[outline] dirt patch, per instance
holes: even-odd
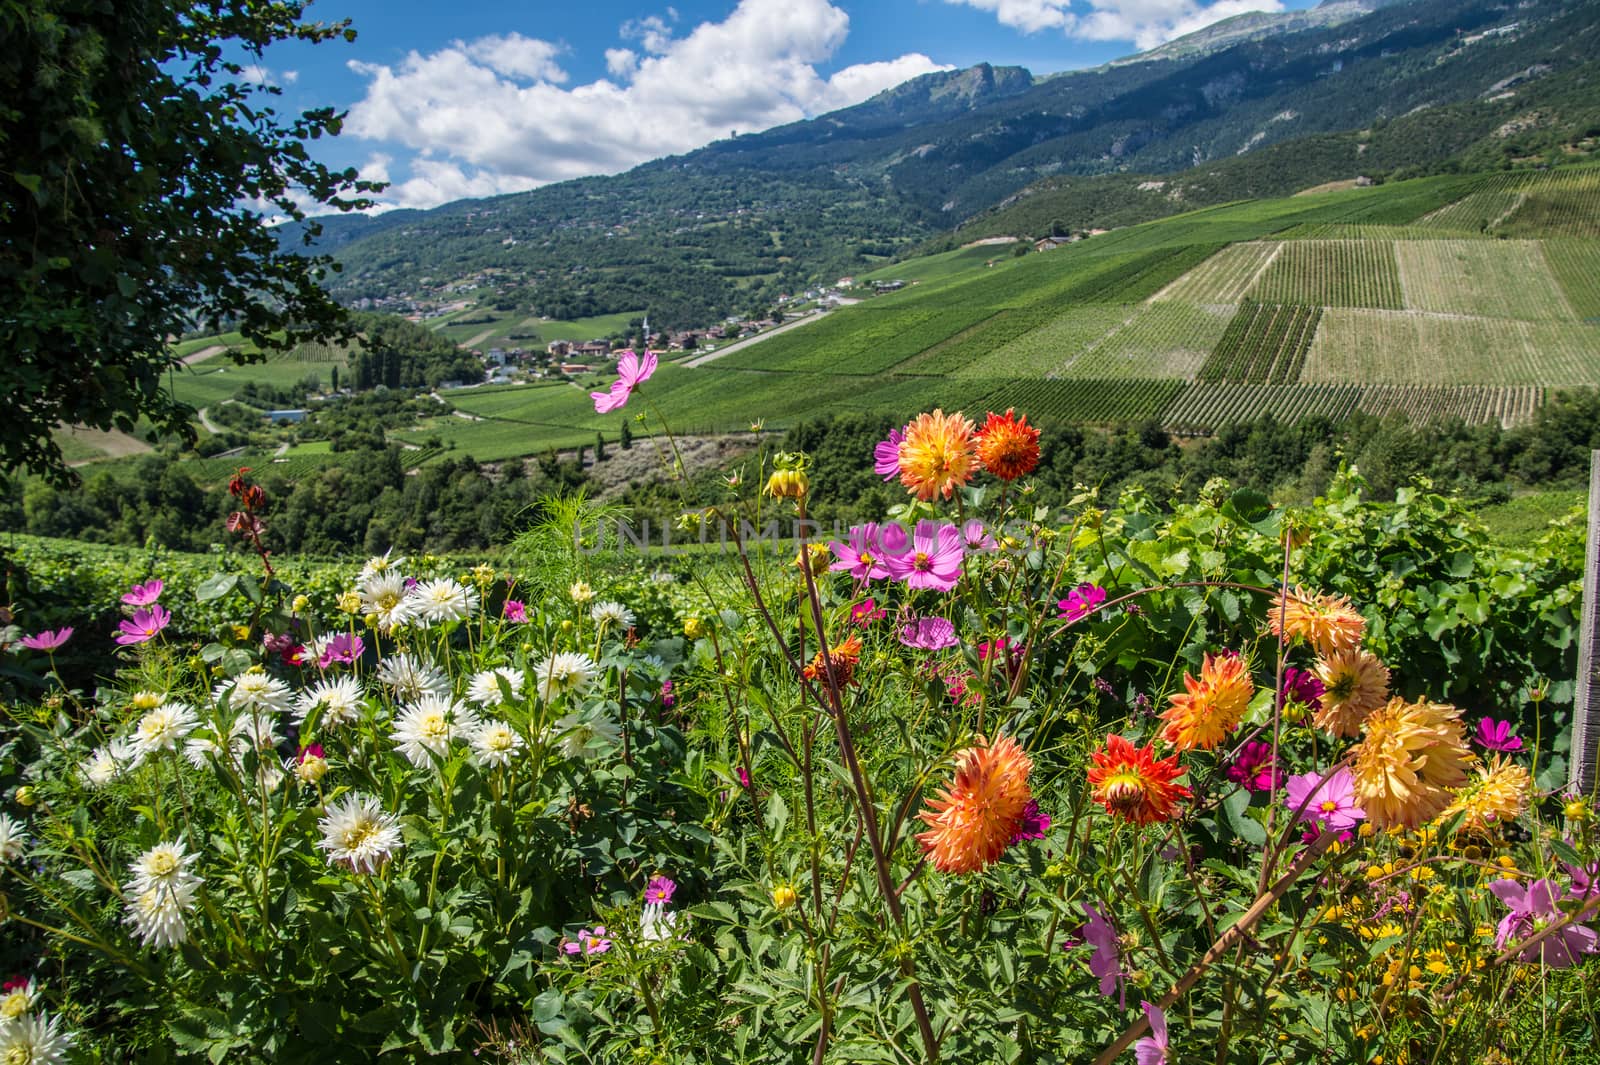
[[[1357,187],[1357,179],[1347,179],[1327,182],[1322,184],[1301,190],[1293,195],[1298,196],[1310,195],[1327,192],[1340,191]]]
[[[459,346],[464,349],[471,349],[482,343],[494,335],[496,330],[491,328],[461,343]]]
[[[674,457],[672,449],[666,438],[635,437],[631,449],[623,450],[613,439],[606,442],[606,460],[596,463],[592,446],[584,449],[584,466],[592,481],[594,498],[615,498],[636,485],[669,480]],[[760,434],[742,433],[716,436],[686,436],[677,438],[678,453],[689,475],[693,476],[708,468],[720,468],[736,463],[759,446]],[[576,453],[570,449],[557,453],[561,461],[570,461]],[[537,459],[524,459],[530,470],[536,467]],[[755,472],[752,466],[745,474],[753,478]]]
[[[181,362],[185,365],[193,365],[230,350],[227,345],[212,345],[182,358]]]
[[[64,430],[65,434],[82,444],[102,452],[105,457],[117,458],[152,452],[153,448],[147,443],[129,434],[116,430],[109,431],[79,427],[70,427]],[[68,464],[75,466],[97,460],[89,459]]]

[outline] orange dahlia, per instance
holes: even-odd
[[[1323,657],[1358,648],[1364,634],[1366,622],[1347,597],[1334,595],[1316,596],[1297,586],[1290,595],[1275,595],[1268,613],[1268,621],[1271,633],[1287,641],[1305,640]]]
[[[930,827],[916,837],[935,867],[945,873],[978,872],[998,859],[1021,827],[1032,795],[1027,780],[1033,766],[1030,758],[1012,738],[1003,736],[991,744],[980,735],[977,745],[957,753],[955,780],[917,816]]]
[[[1467,783],[1466,768],[1473,757],[1467,749],[1459,708],[1423,700],[1415,704],[1396,697],[1366,718],[1364,739],[1353,749],[1352,773],[1357,801],[1377,829],[1401,825],[1413,829],[1441,813],[1455,798],[1451,791]]]
[[[1255,690],[1246,661],[1234,654],[1206,654],[1199,678],[1185,674],[1184,681],[1186,692],[1171,696],[1171,704],[1161,717],[1167,723],[1162,737],[1180,749],[1213,749],[1238,727]]]
[[[1012,408],[1008,408],[1003,418],[989,411],[985,424],[976,434],[976,447],[978,459],[987,471],[1004,481],[1012,481],[1031,473],[1038,465],[1040,454],[1039,446],[1040,430],[1028,425],[1026,415],[1017,419]]]
[[[1316,664],[1315,673],[1325,688],[1314,718],[1315,726],[1341,738],[1352,738],[1359,734],[1361,726],[1370,714],[1387,703],[1389,696],[1389,669],[1374,656],[1365,650],[1355,649],[1327,655]]]
[[[853,635],[843,642],[830,648],[829,655],[836,683],[840,689],[856,682],[854,673],[862,651],[862,643],[858,635]],[[823,664],[823,653],[819,650],[802,672],[805,678],[813,681],[826,680],[827,672]]]
[[[1175,815],[1177,802],[1192,797],[1187,787],[1172,782],[1184,772],[1175,754],[1163,760],[1155,757],[1154,746],[1136,747],[1120,735],[1112,734],[1107,737],[1105,749],[1091,754],[1094,766],[1088,770],[1087,777],[1094,790],[1094,799],[1103,804],[1109,814],[1141,825],[1168,821]]]
[[[931,413],[922,413],[906,426],[898,450],[898,466],[901,483],[920,500],[928,501],[941,494],[948,500],[956,488],[969,482],[974,472],[973,423],[958,413],[946,416],[940,408]]]

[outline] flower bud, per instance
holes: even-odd
[[[25,807],[31,807],[37,804],[37,798],[34,787],[25,785],[16,790],[14,798],[18,805]]]
[[[798,894],[792,886],[785,884],[774,887],[771,893],[772,903],[775,909],[781,912],[786,911],[796,906],[798,902]]]

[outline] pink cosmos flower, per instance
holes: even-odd
[[[138,609],[130,620],[125,620],[119,623],[120,632],[115,638],[115,642],[124,646],[144,643],[158,635],[170,621],[172,615],[158,604],[153,604],[147,609]]]
[[[829,566],[830,571],[846,571],[859,582],[886,578],[890,575],[879,540],[881,527],[876,523],[869,522],[864,525],[850,527],[848,543],[834,541],[829,543],[829,549],[838,559]]]
[[[527,619],[525,604],[520,601],[508,599],[504,604],[503,615],[506,620],[515,623],[525,623]]]
[[[664,707],[670,707],[674,705],[676,701],[673,689],[673,683],[669,680],[663,680],[661,687],[661,702]]]
[[[22,646],[39,651],[52,652],[65,644],[75,631],[73,627],[64,627],[56,631],[44,630],[37,634],[25,637],[19,641]]]
[[[875,461],[874,472],[879,475],[886,481],[893,481],[899,477],[899,449],[904,437],[902,430],[891,430],[887,439],[875,445],[874,453]]]
[[[1287,667],[1284,672],[1282,692],[1284,703],[1299,703],[1315,710],[1321,709],[1321,699],[1325,692],[1325,688],[1321,680],[1314,673],[1294,667]]]
[[[647,350],[641,359],[633,350],[625,350],[620,354],[618,366],[619,377],[611,386],[608,392],[591,392],[596,413],[603,414],[619,409],[626,404],[634,389],[651,377],[657,367],[658,361],[656,353]]]
[[[1342,766],[1323,783],[1322,774],[1314,771],[1288,778],[1286,803],[1291,813],[1300,821],[1317,822],[1334,832],[1353,829],[1366,815],[1356,803],[1352,777],[1349,768]]]
[[[1283,772],[1276,767],[1271,744],[1262,742],[1249,742],[1244,745],[1227,770],[1227,778],[1234,783],[1242,785],[1251,791],[1272,791],[1283,784]]]
[[[963,532],[966,550],[973,552],[992,552],[998,550],[998,543],[981,520],[971,519],[964,523]]]
[[[663,875],[657,875],[648,882],[644,891],[644,900],[646,904],[670,903],[677,886],[673,880]]]
[[[1086,582],[1078,585],[1064,598],[1058,601],[1057,605],[1063,620],[1069,623],[1075,622],[1084,617],[1106,600],[1107,594],[1105,589],[1091,583]]]
[[[748,789],[751,785],[751,777],[749,773],[743,766],[738,766],[736,772],[740,785]]]
[[[603,954],[611,948],[611,940],[604,938],[607,930],[602,926],[596,926],[592,931],[586,928],[580,930],[575,941],[566,942],[562,948],[565,953],[571,955],[581,954],[586,955]]]
[[[318,667],[325,670],[334,663],[353,664],[361,655],[365,648],[364,642],[360,636],[347,633],[339,633],[330,638],[318,657]]]
[[[1089,962],[1091,974],[1099,978],[1099,990],[1102,995],[1108,996],[1121,984],[1120,951],[1118,937],[1115,929],[1096,907],[1085,903],[1084,908],[1089,920],[1080,931],[1084,942],[1094,948]],[[1121,987],[1121,998],[1125,1000],[1125,987]]]
[[[1510,910],[1498,923],[1495,944],[1502,951],[1513,938],[1525,938],[1566,917],[1558,905],[1564,893],[1553,881],[1546,879],[1537,880],[1525,886],[1513,880],[1502,879],[1489,884],[1490,889]],[[1572,924],[1519,953],[1519,960],[1526,962],[1538,961],[1552,968],[1566,968],[1578,964],[1581,955],[1600,951],[1600,939],[1594,930],[1579,924]]]
[[[869,597],[853,606],[851,612],[851,623],[861,627],[866,627],[876,620],[881,619],[886,616],[886,609],[877,607],[874,599]]]
[[[953,624],[947,619],[939,617],[914,618],[900,628],[899,637],[901,643],[909,648],[927,651],[936,651],[955,646],[959,643],[955,633]]]
[[[1152,1034],[1137,1041],[1134,1047],[1136,1058],[1136,1065],[1165,1065],[1168,1061],[1169,1046],[1166,1020],[1163,1009],[1147,1001],[1142,1001],[1141,1005],[1145,1012]]]
[[[885,562],[890,576],[897,580],[904,580],[910,589],[952,590],[960,577],[964,553],[962,532],[954,525],[922,520],[916,525],[910,550],[886,556]]]
[[[1047,814],[1041,813],[1036,799],[1030,799],[1024,808],[1023,819],[1011,838],[1009,846],[1021,841],[1043,839],[1051,826],[1052,818]]]
[[[1523,744],[1521,738],[1512,735],[1512,725],[1510,721],[1496,721],[1484,716],[1479,722],[1474,740],[1486,749],[1491,751],[1510,752],[1521,750]]]
[[[164,589],[164,582],[158,578],[141,585],[137,584],[133,585],[130,591],[121,597],[121,602],[132,607],[141,607],[148,606],[156,602]]]

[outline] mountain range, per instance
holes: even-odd
[[[317,246],[343,263],[334,291],[345,300],[433,297],[469,285],[500,306],[558,318],[643,310],[662,326],[700,324],[729,312],[759,312],[777,296],[816,280],[865,270],[897,255],[995,235],[1038,236],[1049,230],[1105,228],[1249,196],[1280,195],[1329,181],[1523,165],[1592,150],[1600,128],[1600,0],[1332,0],[1306,12],[1240,15],[1143,54],[1092,69],[1036,78],[1025,69],[987,65],[922,76],[849,108],[650,162],[623,174],[564,182],[523,193],[366,217],[329,217]]]

